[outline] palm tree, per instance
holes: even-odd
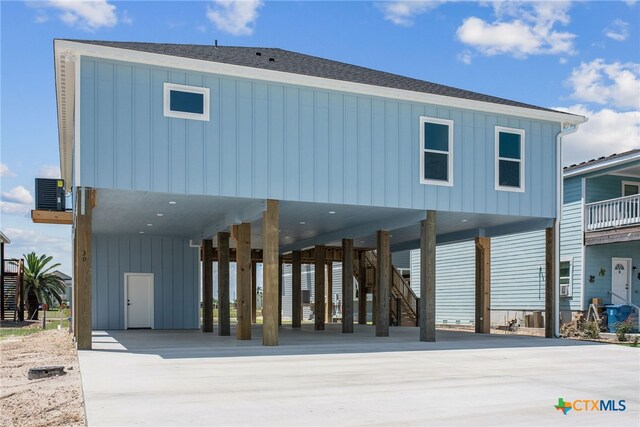
[[[23,255],[26,261],[24,271],[24,285],[25,289],[28,318],[34,320],[38,320],[38,308],[41,301],[52,306],[55,299],[59,304],[62,300],[61,296],[65,291],[65,284],[60,278],[50,271],[56,268],[61,264],[47,265],[53,258],[44,254],[39,257],[33,252]]]

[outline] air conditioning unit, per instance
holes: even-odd
[[[560,288],[560,296],[563,297],[570,297],[571,295],[571,285],[569,284],[565,284],[567,285],[561,285]]]
[[[37,178],[35,180],[35,191],[36,195],[35,200],[35,206],[36,210],[59,211],[65,211],[65,199],[64,180],[57,179]]]

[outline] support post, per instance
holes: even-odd
[[[263,215],[263,345],[268,346],[274,346],[278,345],[278,278],[279,228],[279,203],[275,200],[266,200],[266,210]]]
[[[238,231],[237,238],[237,305],[237,319],[236,336],[238,340],[251,340],[251,264],[251,224],[247,223],[243,223],[236,227]]]
[[[491,262],[490,237],[475,237],[475,332],[487,334],[490,333],[490,296],[491,274]]]
[[[314,328],[317,332],[325,329],[325,275],[326,255],[326,251],[325,247],[321,245],[317,245],[315,248],[315,293],[314,316]]]
[[[326,280],[325,319],[327,323],[333,323],[333,263],[329,260],[326,265]]]
[[[556,296],[555,289],[555,257],[557,256],[556,251],[555,239],[556,231],[556,221],[554,218],[552,227],[546,229],[545,236],[545,323],[545,338],[554,338],[555,313],[555,300]]]
[[[283,262],[282,257],[279,257],[278,264],[278,325],[281,326],[282,324],[282,310],[283,288]]]
[[[292,328],[301,328],[302,312],[302,300],[301,277],[302,273],[301,268],[302,253],[299,251],[293,251],[292,254]]]
[[[420,238],[421,242],[420,265],[420,284],[421,292],[419,302],[420,341],[429,342],[435,342],[435,321],[436,273],[435,269],[436,265],[436,212],[432,210],[428,210],[425,220],[421,221],[421,231]]]
[[[251,269],[251,283],[252,281],[251,298],[252,302],[251,307],[251,320],[252,324],[257,323],[257,262],[252,260]]]
[[[90,350],[92,346],[92,224],[93,190],[87,187],[77,188],[75,220],[75,233],[74,237],[76,249],[75,253],[76,257],[75,262],[77,275],[74,279],[76,290],[76,306],[75,315],[77,319],[77,350]]]
[[[359,277],[358,308],[358,324],[367,325],[367,279],[366,256],[364,251],[360,253],[359,264]]]
[[[353,239],[343,239],[342,242],[342,333],[353,333],[353,282],[354,260]]]
[[[213,251],[212,240],[206,239],[201,241],[202,265],[202,332],[213,332],[213,326],[214,322],[213,315]]]
[[[219,327],[218,334],[221,336],[230,336],[230,251],[229,246],[230,232],[217,232],[218,252],[218,303]]]
[[[385,230],[377,230],[377,266],[376,270],[377,274],[376,287],[377,306],[376,321],[376,336],[381,337],[385,337],[389,336],[389,308],[391,271],[390,266],[390,247],[389,232]]]

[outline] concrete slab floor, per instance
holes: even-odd
[[[231,337],[218,337],[216,332],[207,334],[197,331],[94,331],[94,351],[79,351],[80,365],[89,426],[165,425],[328,426],[356,425],[405,426],[581,425],[637,426],[640,419],[640,350],[623,346],[509,335],[477,335],[469,332],[437,331],[437,343],[419,343],[417,328],[390,328],[391,337],[375,338],[373,326],[356,325],[353,335],[340,334],[340,324],[328,324],[325,332],[315,332],[312,325],[304,325],[300,331],[281,326],[279,347],[262,347],[260,326],[254,326],[252,341],[236,341],[233,329]],[[560,398],[567,400],[626,400],[626,411],[570,411],[565,415],[554,408]]]

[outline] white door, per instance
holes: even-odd
[[[136,328],[153,328],[153,274],[141,273],[125,273],[125,329]]]
[[[612,296],[611,300],[612,304],[624,304],[630,301],[631,267],[631,259],[627,258],[612,258],[612,283],[611,288]]]

